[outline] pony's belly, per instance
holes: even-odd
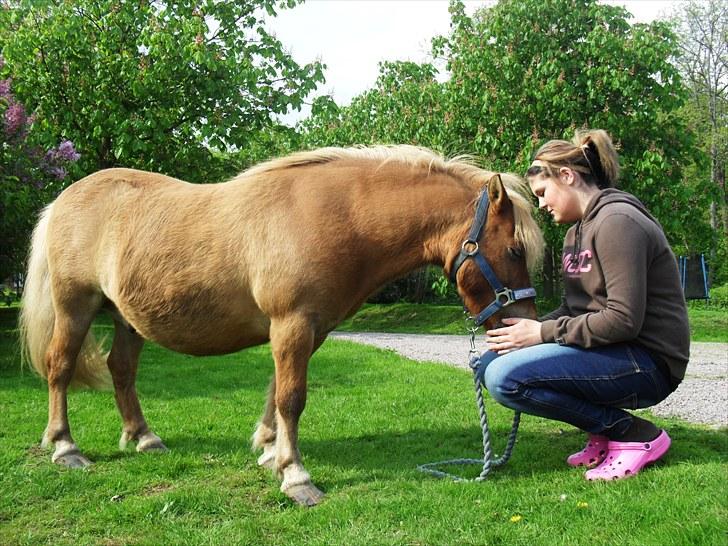
[[[202,289],[199,284],[184,282],[181,287],[173,287],[171,282],[160,282],[159,286],[137,285],[135,290],[122,290],[115,298],[115,307],[126,322],[144,338],[174,351],[194,355],[207,355],[226,354],[266,342],[269,335],[270,320],[244,291],[232,286],[222,290]]]
[[[236,352],[244,348],[261,344],[268,341],[268,325],[261,322],[255,322],[247,321],[243,322],[201,321],[194,322],[180,321],[179,324],[166,324],[162,325],[151,323],[140,327],[139,332],[143,337],[173,351],[197,356],[218,355]]]
[[[226,354],[267,342],[269,338],[270,319],[256,308],[247,307],[244,313],[239,310],[216,308],[209,308],[203,313],[199,308],[194,312],[185,312],[179,308],[163,313],[164,305],[140,310],[122,304],[118,307],[111,304],[106,307],[115,318],[136,331],[145,339],[177,352],[200,356]]]

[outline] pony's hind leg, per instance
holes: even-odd
[[[94,298],[84,299],[79,297],[60,305],[56,305],[53,333],[46,355],[47,376],[49,392],[49,413],[48,424],[43,436],[42,447],[54,445],[55,449],[52,458],[52,462],[73,468],[80,468],[88,466],[92,463],[83,455],[72,439],[67,411],[67,392],[74,375],[79,354],[94,317],[98,310],[98,305]]]
[[[115,399],[122,418],[123,424],[122,434],[119,443],[119,448],[124,450],[129,442],[137,442],[136,450],[140,452],[145,451],[167,451],[160,438],[149,429],[143,415],[136,391],[135,384],[139,358],[144,342],[143,338],[119,321],[115,320],[115,332],[113,344],[107,360],[107,364],[112,376],[115,392]]]
[[[272,320],[270,330],[271,346],[275,362],[275,401],[277,424],[276,437],[275,467],[282,480],[281,491],[300,504],[310,506],[317,504],[323,497],[323,493],[314,486],[308,473],[303,466],[298,448],[298,423],[306,401],[306,378],[308,362],[316,345],[312,327],[305,317],[294,315],[280,319]]]
[[[262,449],[263,452],[258,459],[258,464],[275,471],[276,441],[276,407],[275,403],[276,389],[275,375],[274,375],[269,386],[266,403],[263,415],[258,423],[252,438],[252,445],[253,449]]]

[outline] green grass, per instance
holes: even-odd
[[[341,331],[349,331],[436,334],[462,334],[466,332],[466,316],[461,305],[436,305],[424,304],[397,303],[393,304],[366,304],[352,317],[343,322],[337,329]]]
[[[342,331],[356,331],[434,334],[462,334],[466,332],[465,314],[461,305],[433,305],[401,303],[383,305],[377,304],[366,304],[352,317],[340,325],[338,329]],[[691,331],[691,339],[695,341],[728,342],[728,313],[725,309],[703,308],[692,304],[688,309]],[[539,311],[546,312],[546,308]]]
[[[728,310],[724,309],[700,308],[694,305],[688,308],[691,331],[691,339],[694,341],[717,342],[728,342]]]
[[[327,495],[324,502],[312,510],[295,506],[278,491],[279,483],[266,471],[257,467],[248,440],[262,407],[273,364],[266,346],[223,357],[196,358],[175,354],[148,343],[142,355],[138,388],[148,422],[171,450],[163,455],[117,451],[120,423],[111,392],[77,391],[69,395],[69,413],[75,440],[95,464],[84,472],[54,466],[37,444],[47,421],[46,385],[28,372],[19,372],[15,347],[14,310],[1,310],[0,323],[0,544],[325,544],[630,545],[724,545],[728,523],[727,433],[672,420],[654,419],[669,430],[675,443],[663,462],[632,479],[613,483],[586,483],[581,471],[567,468],[563,457],[582,446],[582,435],[555,422],[524,416],[514,454],[507,466],[494,470],[486,482],[465,484],[433,479],[416,471],[416,464],[481,453],[480,434],[469,373],[438,364],[416,363],[388,352],[341,341],[328,341],[313,358],[309,370],[309,402],[301,422],[300,446],[307,469]],[[510,412],[487,403],[496,446],[502,446],[510,424]]]

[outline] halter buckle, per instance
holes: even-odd
[[[467,239],[462,243],[461,250],[465,255],[470,257],[475,256],[479,251],[479,244],[476,240]],[[470,245],[472,245],[472,250],[468,251],[465,247]]]
[[[509,288],[503,288],[499,290],[494,290],[495,294],[495,299],[500,305],[504,307],[513,303],[516,301],[513,290]],[[502,298],[505,298],[504,302]]]

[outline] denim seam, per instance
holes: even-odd
[[[620,379],[632,375],[643,375],[643,372],[630,371],[622,374],[583,377],[563,376],[554,376],[540,377],[542,376],[531,377],[526,380],[520,381],[520,383],[527,386],[531,386],[543,381],[550,383],[554,381],[567,380],[577,382],[581,382],[585,381],[589,382],[594,381],[602,381]],[[507,391],[510,392],[517,392],[515,391]]]
[[[632,416],[624,410],[620,408],[612,408],[620,411],[624,411],[627,415],[617,420],[610,425],[606,425],[603,423],[588,416],[575,412],[569,408],[563,406],[559,406],[544,402],[527,395],[525,392],[522,391],[519,393],[521,397],[529,400],[536,405],[543,407],[556,409],[570,415],[578,417],[579,419],[589,421],[601,426],[605,429],[611,428],[624,421],[632,418]]]
[[[634,368],[636,373],[640,373],[644,371],[640,368],[640,366],[630,346],[631,345],[625,345],[626,351],[631,362]]]
[[[629,401],[628,409],[636,409],[639,405],[640,395],[632,390],[626,395],[616,400],[611,400],[603,403],[593,402],[594,405],[605,407],[612,407],[616,409],[625,409],[618,406],[614,406],[615,402]],[[515,395],[524,396],[523,391],[532,388],[544,388],[544,386],[538,383],[544,379],[533,378],[533,379],[519,382],[522,387],[512,390],[500,389],[503,393],[511,396]],[[598,378],[588,377],[590,378],[577,378],[567,376],[563,377],[552,377],[545,380],[546,386],[553,389],[552,382],[562,380],[568,380],[575,383],[587,382],[591,382],[595,380],[609,380],[623,377],[625,376],[609,376]],[[548,405],[559,410],[561,406]],[[530,401],[535,399],[528,397]],[[634,372],[635,376],[638,373]]]
[[[581,378],[577,378],[566,376],[543,378],[532,378],[528,380],[519,382],[525,388],[543,388],[544,386],[551,387],[553,382],[563,380],[567,380],[575,383],[610,380],[624,378],[627,374],[622,375]],[[634,407],[627,406],[630,409],[638,409],[640,406],[639,401],[643,399],[638,392],[630,391],[628,394],[616,400],[612,400],[604,403],[594,402],[595,405],[610,407],[619,407],[613,406],[614,402],[619,402],[629,400]],[[632,372],[632,375],[639,375],[642,377],[647,377],[653,389],[654,393],[659,395],[660,391],[652,373],[643,371],[641,372]],[[514,390],[509,390],[501,389],[504,394],[517,395],[522,390],[518,388]]]

